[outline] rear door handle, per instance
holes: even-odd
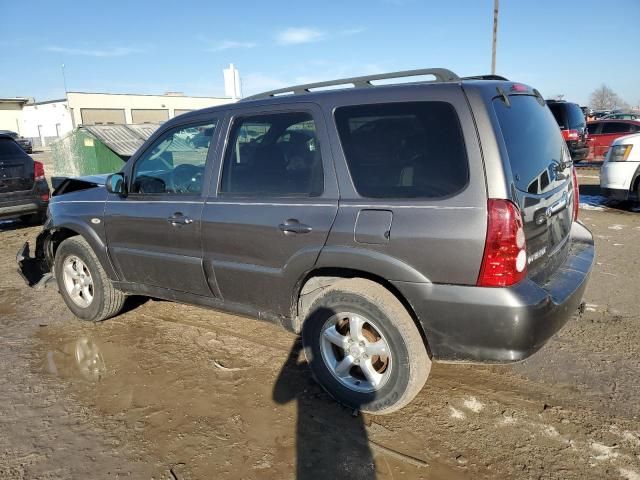
[[[167,218],[167,222],[174,226],[185,225],[189,225],[193,223],[193,219],[187,216],[186,216],[179,212],[176,212],[171,216]]]
[[[296,234],[304,234],[312,232],[312,227],[308,225],[300,223],[297,219],[288,219],[285,223],[279,224],[279,228],[285,235]]]

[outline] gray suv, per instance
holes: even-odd
[[[122,172],[106,177],[67,178],[55,191],[43,232],[38,236],[32,258],[27,243],[18,255],[21,272],[30,285],[41,286],[54,277],[66,305],[79,318],[96,322],[119,314],[127,295],[142,295],[211,307],[271,321],[301,335],[308,363],[317,381],[341,404],[380,414],[398,410],[412,400],[426,382],[432,362],[515,362],[535,353],[579,307],[594,259],[593,235],[577,220],[578,191],[570,156],[553,116],[538,90],[497,77],[461,78],[445,69],[428,69],[304,85],[258,95],[233,104],[186,113],[165,123],[127,163]],[[388,85],[389,79],[431,74],[432,81]],[[201,142],[185,141],[194,128]]]

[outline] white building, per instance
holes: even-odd
[[[71,117],[73,126],[103,124],[125,124],[160,123],[183,113],[198,109],[229,103],[234,100],[230,98],[186,96],[182,93],[170,92],[160,95],[114,94],[108,93],[67,92],[67,104]]]
[[[23,136],[35,139],[40,139],[40,144],[44,145],[64,135],[73,129],[72,119],[65,99],[40,102],[36,102],[25,105],[22,110],[22,127],[19,133]]]
[[[25,137],[32,138],[36,146],[45,145],[64,135],[75,128],[81,125],[162,123],[176,116],[193,110],[235,102],[241,97],[240,75],[232,63],[229,68],[224,70],[225,90],[226,97],[207,97],[187,96],[180,92],[169,92],[159,95],[76,92],[67,92],[65,99],[36,102],[29,98],[0,98],[0,130],[13,130]]]
[[[122,94],[81,92],[68,92],[66,99],[30,103],[22,106],[21,110],[14,110],[20,127],[14,121],[12,130],[18,130],[22,136],[34,139],[36,145],[45,145],[64,135],[76,127],[82,125],[162,123],[178,115],[194,110],[234,102],[234,99],[222,97],[203,97],[187,96],[181,93],[169,92],[162,95]]]
[[[33,99],[18,97],[15,98],[0,98],[0,130],[9,130],[21,133],[22,121],[22,112],[23,106]]]

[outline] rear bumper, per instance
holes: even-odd
[[[578,162],[583,160],[586,159],[589,153],[589,147],[587,146],[577,146],[573,147],[569,147],[571,157],[573,162]]]
[[[15,218],[20,216],[46,212],[48,205],[48,200],[43,200],[40,195],[49,194],[49,189],[47,183],[38,181],[34,186],[33,190],[28,191],[0,193],[0,219],[6,219]]]
[[[541,286],[528,279],[510,288],[493,288],[401,282],[393,282],[399,291],[406,297],[414,309],[424,329],[434,359],[444,361],[483,362],[511,362],[523,360],[537,351],[559,330],[579,307],[594,260],[595,250],[591,233],[582,225],[574,222],[572,229],[572,245],[567,259],[546,283]]]
[[[48,203],[42,201],[38,197],[21,200],[21,201],[6,203],[0,203],[0,219],[6,219],[15,218],[20,216],[47,212],[46,211]]]

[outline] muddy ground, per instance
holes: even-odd
[[[358,415],[335,404],[308,376],[295,337],[269,324],[194,307],[135,298],[124,315],[97,325],[74,319],[55,289],[28,290],[16,272],[15,253],[25,240],[33,240],[40,229],[7,222],[0,226],[0,478],[44,478],[265,479],[309,478],[448,479],[469,478],[640,479],[640,214],[630,205],[601,206],[595,170],[581,171],[583,199],[582,220],[594,231],[598,252],[597,262],[585,298],[587,311],[575,317],[540,352],[521,364],[508,366],[434,365],[426,387],[409,407],[389,416]]]

